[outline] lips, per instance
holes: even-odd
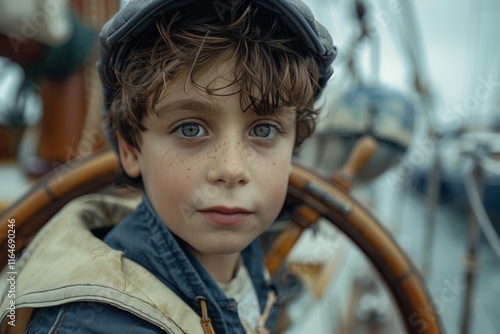
[[[230,208],[226,207],[216,206],[218,207],[212,207],[199,211],[202,216],[209,221],[219,225],[223,225],[227,226],[242,223],[253,215],[252,212],[243,208],[235,207]]]

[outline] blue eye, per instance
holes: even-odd
[[[191,138],[194,137],[200,137],[206,135],[206,130],[200,125],[196,123],[186,123],[181,125],[176,129],[175,133],[183,137]]]
[[[250,134],[253,136],[263,138],[268,138],[272,137],[276,134],[277,130],[275,126],[268,124],[259,124],[261,125],[257,125],[251,129]]]

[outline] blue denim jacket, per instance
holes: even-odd
[[[146,197],[143,201],[133,213],[128,216],[107,234],[104,240],[110,247],[123,251],[126,257],[140,264],[153,274],[201,316],[200,297],[206,300],[209,316],[216,334],[228,333],[233,334],[246,333],[239,320],[236,302],[226,297],[209,274],[201,265],[182,245],[160,220]],[[77,302],[55,307],[39,309],[33,314],[26,333],[57,333],[61,334],[90,333],[165,333],[161,329],[134,315],[110,305],[98,303]],[[256,240],[242,251],[242,256],[256,289],[262,313],[264,309],[270,287],[264,279],[264,257],[260,242]],[[274,306],[265,326],[273,332],[276,325],[277,307]]]

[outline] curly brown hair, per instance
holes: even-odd
[[[228,58],[233,60],[235,77],[233,85],[237,85],[242,112],[250,110],[260,115],[269,115],[274,114],[285,108],[292,108],[296,113],[296,148],[314,131],[316,117],[318,113],[314,106],[315,95],[320,88],[318,83],[319,73],[317,62],[300,39],[285,25],[280,23],[276,16],[262,8],[254,6],[249,0],[227,1],[223,11],[215,11],[211,2],[191,8],[182,9],[169,16],[163,16],[143,37],[136,47],[130,52],[121,71],[117,71],[119,86],[106,120],[106,128],[114,133],[119,132],[127,142],[140,150],[140,133],[147,130],[141,121],[144,117],[157,112],[155,107],[158,103],[163,89],[168,81],[175,79],[182,71],[189,71],[192,85],[210,94],[216,95],[218,91],[208,87],[202,87],[193,80],[196,73],[215,61],[220,61]],[[121,182],[142,188],[142,180],[129,178],[124,174]]]

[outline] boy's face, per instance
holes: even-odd
[[[128,144],[119,136],[119,142],[122,165],[128,175],[135,178],[142,174],[145,191],[160,218],[172,232],[184,241],[192,251],[207,254],[230,254],[239,252],[261,234],[276,218],[282,207],[286,194],[296,130],[295,111],[285,111],[278,116],[260,116],[250,110],[242,113],[237,85],[227,86],[233,79],[233,68],[229,62],[222,62],[194,78],[196,83],[218,89],[214,96],[192,86],[186,72],[170,82],[163,92],[157,108],[159,115],[144,118],[143,123],[147,130],[141,136],[140,152]]]

